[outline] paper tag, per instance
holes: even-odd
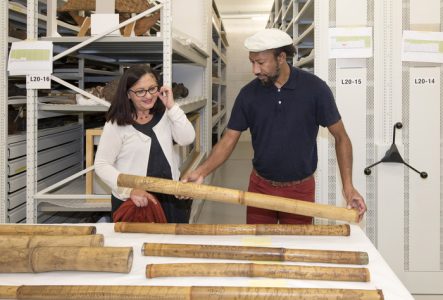
[[[402,48],[402,60],[405,61],[425,62],[436,63],[443,63],[443,32],[407,31],[403,31]]]
[[[8,70],[10,75],[51,74],[53,70],[52,56],[53,50],[53,46],[52,42],[42,41],[22,41],[18,42],[12,42],[8,63]]]
[[[27,89],[50,89],[51,87],[51,78],[50,74],[34,74],[30,75],[26,75],[26,85]]]
[[[373,56],[372,51],[372,39],[373,41],[372,27],[337,27],[335,28],[329,28],[329,58],[368,58]]]

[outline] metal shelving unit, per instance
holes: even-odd
[[[288,33],[294,40],[294,44],[296,48],[296,55],[294,56],[293,65],[302,68],[307,68],[313,71],[315,53],[314,50],[314,33],[315,29],[314,20],[314,0],[275,0],[267,25],[268,28],[278,28]]]
[[[14,2],[8,2],[9,20],[16,22],[18,24],[22,24],[23,28],[26,29],[26,18],[27,14],[26,1],[19,1],[15,0]],[[62,33],[75,33],[75,34],[79,32],[79,27],[59,20],[56,21],[57,26]],[[42,31],[46,30],[47,19],[48,20],[47,16],[37,11],[38,26],[38,30]],[[43,4],[47,1],[38,1]]]
[[[212,81],[212,144],[215,144],[221,137],[225,129],[227,120],[226,117],[226,73],[227,59],[226,55],[227,47],[229,46],[223,24],[218,10],[214,1],[212,1]]]
[[[201,26],[203,33],[196,37],[197,43],[193,38],[183,37],[174,30],[172,23],[176,16],[172,8],[174,3],[174,9],[180,10],[183,5],[196,7],[200,14],[200,21],[204,24],[209,24],[211,7],[207,1],[201,0],[195,0],[189,1],[185,4],[177,0],[156,1],[154,10],[160,9],[161,15],[161,30],[157,36],[129,37],[118,37],[110,36],[89,38],[85,37],[57,37],[53,30],[48,30],[49,36],[40,39],[52,41],[58,54],[54,56],[54,62],[65,55],[91,59],[121,66],[136,63],[151,63],[162,64],[163,83],[171,85],[172,80],[174,64],[192,65],[190,74],[196,73],[194,81],[198,83],[197,89],[192,91],[188,97],[177,101],[185,112],[200,112],[200,137],[201,152],[190,167],[194,167],[203,160],[210,148],[209,142],[210,138],[211,118],[208,102],[211,91],[210,87],[211,79],[210,72],[211,56],[207,53],[211,52],[210,46],[211,34],[208,28]],[[74,195],[71,188],[60,188],[60,181],[55,185],[37,193],[37,117],[39,112],[52,113],[82,114],[84,112],[99,112],[108,110],[106,104],[103,100],[96,99],[99,104],[93,105],[46,104],[38,102],[37,91],[28,89],[27,102],[27,154],[26,158],[27,210],[27,223],[33,223],[37,221],[37,208],[41,202],[41,211],[86,210],[98,211],[109,210],[109,205],[85,203],[84,199],[91,198],[95,195]],[[39,17],[37,0],[28,0],[26,9],[28,38],[37,38]],[[77,79],[89,74],[108,76],[115,76],[114,72],[108,73],[89,69],[83,65],[82,69],[71,73],[72,78],[65,74],[66,79]],[[59,72],[51,77],[55,81],[87,96],[89,95],[77,87],[71,85],[61,78],[56,76],[64,72]],[[0,222],[4,220],[6,205],[5,201],[0,202]],[[2,13],[7,16],[1,20],[7,20],[8,12],[8,3],[1,3]],[[55,16],[48,11],[47,24],[53,24]],[[5,71],[0,79],[7,80]],[[1,135],[7,133],[7,129],[2,128]],[[53,4],[57,1],[50,0],[48,4]],[[176,28],[185,28],[178,23]],[[47,194],[56,189],[56,194]],[[7,48],[3,50],[6,58],[7,54]],[[3,97],[7,100],[7,90]],[[2,170],[6,170],[6,166],[2,165]],[[6,116],[3,121],[8,121]],[[2,182],[2,187],[7,185]],[[116,30],[112,28],[109,32]]]

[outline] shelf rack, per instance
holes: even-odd
[[[315,52],[314,51],[314,33],[315,29],[314,18],[314,0],[275,0],[273,5],[267,25],[268,28],[278,28],[288,33],[293,38],[296,49],[296,55],[294,56],[293,65],[299,67],[313,69]]]
[[[211,91],[210,85],[211,81],[210,69],[211,37],[210,31],[202,35],[199,43],[195,43],[186,36],[182,38],[174,32],[172,25],[171,18],[177,18],[172,9],[172,1],[178,10],[183,6],[196,6],[202,12],[201,19],[203,24],[209,23],[210,17],[211,5],[202,0],[190,0],[185,4],[175,0],[154,1],[156,9],[160,9],[161,15],[161,32],[156,36],[131,37],[127,38],[111,36],[99,37],[60,37],[52,24],[58,23],[55,19],[55,13],[51,13],[49,9],[56,9],[56,0],[47,0],[48,10],[48,16],[43,16],[38,12],[38,0],[27,0],[26,14],[21,13],[21,18],[26,15],[27,35],[29,39],[37,39],[37,33],[40,27],[45,23],[52,27],[47,29],[47,36],[40,39],[54,42],[54,61],[66,55],[95,60],[117,65],[127,65],[144,62],[161,63],[162,67],[164,83],[171,85],[173,64],[189,64],[198,68],[190,71],[202,73],[197,76],[201,90],[193,93],[187,98],[176,101],[186,113],[198,111],[201,116],[201,131],[200,142],[203,148],[191,167],[195,167],[205,157],[211,146],[209,142],[212,117],[208,105]],[[51,195],[37,192],[36,176],[37,172],[37,116],[43,112],[47,113],[80,114],[87,112],[99,112],[106,111],[109,104],[100,99],[94,99],[100,104],[90,105],[45,104],[38,102],[37,92],[29,89],[26,97],[27,113],[27,148],[26,163],[27,171],[26,214],[28,223],[35,223],[37,219],[37,208],[41,202],[44,211],[81,210],[94,209],[88,205],[80,203],[76,205],[68,204],[67,199],[79,197],[72,194],[61,194]],[[84,91],[70,84],[63,79],[60,72],[53,75],[52,79],[61,84],[87,95]],[[106,76],[116,76],[113,72],[109,73],[83,68],[77,74],[96,74]],[[2,21],[7,22],[9,7],[8,3],[1,2]],[[0,222],[4,221],[7,209],[5,203],[1,200],[0,209]],[[2,140],[7,140],[7,117],[3,118]],[[2,102],[2,113],[6,114],[8,104],[24,100],[14,100]],[[82,77],[73,72],[70,76],[64,74],[66,80],[76,80]],[[227,45],[226,36],[222,29],[220,38]],[[4,153],[2,151],[2,170],[6,169]],[[11,42],[17,40],[8,38],[6,34],[2,34],[2,39]],[[7,82],[7,75],[5,71],[0,78],[3,82]],[[221,50],[220,57],[226,61],[224,50]],[[2,176],[2,187],[6,185],[6,177]],[[7,99],[7,90],[2,95],[3,99]],[[7,57],[7,47],[1,51]],[[113,27],[109,32],[115,31]]]
[[[212,16],[212,137],[212,144],[215,144],[221,137],[225,129],[226,125],[226,73],[227,59],[226,52],[229,45],[226,38],[226,34],[223,23],[215,3],[213,0],[212,2],[213,11]]]

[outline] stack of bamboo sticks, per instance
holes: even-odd
[[[0,225],[0,273],[33,273],[53,271],[86,271],[109,272],[129,273],[132,266],[133,251],[131,247],[104,247],[104,237],[100,234],[95,234],[96,230],[95,226],[71,226],[41,225]]]
[[[376,300],[383,299],[382,290],[299,288],[243,287],[159,286],[0,286],[0,297],[19,299],[159,299],[167,300],[256,299],[339,299]],[[132,264],[132,248],[122,248],[113,253],[101,250],[100,255],[111,258],[115,267],[116,254],[122,258],[117,268],[108,268],[106,261],[97,256],[98,250],[103,244],[103,239],[97,238],[89,243],[102,244],[86,247],[77,247],[76,251],[70,253],[74,239],[70,239],[68,246],[62,243],[60,238],[51,239],[34,236],[30,238],[10,238],[7,243],[17,243],[24,252],[11,259],[12,251],[0,257],[0,272],[42,272],[56,270],[65,270],[129,272]],[[118,181],[119,186],[144,189],[150,191],[194,198],[233,203],[328,219],[354,222],[358,222],[358,214],[356,210],[304,202],[297,200],[189,183],[184,183],[156,178],[120,174]],[[146,278],[181,276],[230,276],[284,278],[310,280],[329,280],[370,282],[369,269],[362,267],[331,267],[317,266],[245,263],[241,264],[222,263],[150,264],[146,266]],[[367,265],[369,260],[367,252],[231,246],[211,245],[168,244],[144,243],[142,249],[145,256],[161,256],[190,257],[216,259],[237,259],[249,261],[275,261]],[[156,224],[115,223],[115,232],[141,232],[159,234],[231,235],[235,234],[276,235],[327,235],[350,236],[350,225],[326,226],[310,225],[234,225]],[[85,258],[82,264],[70,261],[54,264],[47,257],[57,252],[57,258],[73,256]],[[39,227],[38,234],[41,235],[43,227]],[[25,230],[24,226],[19,226],[20,230]]]
[[[351,299],[363,300],[383,299],[382,290],[304,288],[234,287],[215,286],[211,287],[195,286],[180,287],[176,286],[72,286],[0,286],[0,299],[109,299],[182,299],[186,300],[221,299]],[[146,266],[146,278],[180,276],[235,276],[284,278],[310,280],[333,280],[366,282],[370,280],[369,271],[365,268],[356,267],[352,268],[244,263],[238,264],[202,263],[198,264],[158,264]],[[305,262],[368,265],[368,254],[364,252],[251,247],[207,245],[166,244],[144,243],[143,248],[144,255],[186,257],[215,258],[269,261]],[[239,225],[231,224],[223,225],[115,223],[115,232],[138,232],[172,234],[201,234],[205,235],[228,234],[240,234],[327,235],[350,236],[350,227],[346,225],[329,226],[307,225]],[[48,249],[35,257],[30,256],[30,265],[19,264],[12,272],[20,272],[25,271],[38,272],[54,270],[92,270],[86,264],[76,265],[66,263],[52,265],[43,258],[60,248],[72,247],[73,240],[83,236],[84,232],[70,235],[66,246],[61,238],[68,236],[66,232],[60,237],[60,231],[54,231],[57,226],[49,226],[51,231],[42,231],[43,226],[35,226],[39,229],[32,233],[28,232],[25,226],[18,226],[21,234],[19,238],[10,234],[18,232],[11,229],[11,224],[7,231],[0,225],[0,234],[4,236],[8,235],[11,240],[19,240],[17,245],[23,249]],[[103,246],[103,237],[97,234],[98,238],[89,238],[90,243],[96,248]],[[5,261],[0,258],[0,270],[12,271],[5,266]],[[73,254],[63,251],[57,254],[66,257]],[[60,226],[64,231],[70,226]],[[114,273],[116,270],[103,269]],[[95,231],[89,228],[89,234]],[[12,263],[6,265],[11,268]],[[73,226],[76,230],[80,227]]]

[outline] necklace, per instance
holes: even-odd
[[[144,113],[140,113],[138,114],[137,115],[137,120],[141,122],[149,122],[152,118],[154,116],[148,113],[147,115]]]

